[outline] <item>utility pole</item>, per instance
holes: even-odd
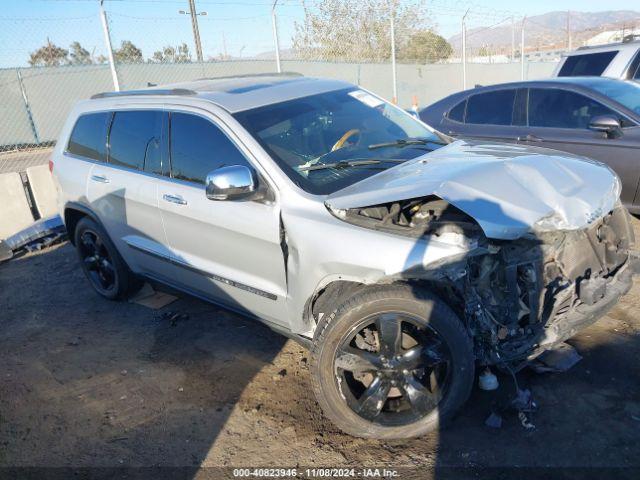
[[[466,68],[466,18],[469,12],[469,8],[465,13],[462,18],[461,24],[462,44],[462,61],[463,83],[463,90],[467,89],[466,88],[466,79],[467,75]]]
[[[203,58],[202,49],[197,17],[200,15],[202,16],[206,16],[208,12],[203,12],[197,13],[195,5],[195,0],[189,0],[189,11],[180,10],[178,13],[181,14],[190,14],[192,23],[192,27],[197,58],[198,62],[203,63]]]
[[[223,54],[223,59],[226,60],[227,60],[228,56],[227,54],[226,41],[224,32],[222,32],[222,36]]]
[[[277,26],[276,9],[278,0],[274,0],[271,13],[272,19],[272,27],[275,47],[275,51],[277,72],[281,74],[281,63],[279,45],[278,30]]]
[[[105,43],[107,48],[108,57],[112,79],[114,86],[114,91],[120,91],[120,87],[116,69],[115,64],[112,45],[110,35],[106,13],[103,6],[103,1],[105,0],[100,0],[100,14],[101,22],[105,39]]]
[[[570,23],[570,12],[568,9],[567,14],[566,30],[567,38],[567,49],[570,51],[572,48],[571,34]]]
[[[515,23],[513,15],[511,18],[511,63],[515,62]]]
[[[395,14],[396,2],[391,2],[390,23],[391,49],[392,77],[393,95],[393,103],[397,104],[398,100],[397,81],[396,56],[395,33]]]
[[[520,47],[521,53],[521,80],[523,80],[524,82],[525,76],[525,28],[526,14],[523,18],[521,28],[521,49]]]

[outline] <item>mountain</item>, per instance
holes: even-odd
[[[640,12],[629,10],[595,12],[557,11],[535,16],[527,17],[525,24],[525,51],[543,48],[565,48],[567,44],[567,17],[569,17],[572,44],[574,48],[583,44],[586,40],[602,31],[627,28],[640,24]],[[480,27],[467,30],[467,45],[470,50],[477,49],[485,46],[495,50],[510,50],[512,39],[512,22],[508,20],[501,25],[493,28]],[[461,50],[461,34],[457,34],[449,38],[449,42],[457,52]],[[515,39],[516,49],[519,49],[521,19],[514,19],[515,25]]]

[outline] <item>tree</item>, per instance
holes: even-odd
[[[47,37],[47,44],[40,48],[30,54],[29,64],[34,67],[39,66],[45,66],[49,67],[54,66],[58,66],[67,62],[68,51],[53,44]]]
[[[154,52],[153,56],[149,59],[150,62],[157,63],[165,63],[166,61],[166,57],[167,49],[173,47],[164,47],[163,50],[159,50]]]
[[[186,63],[191,62],[191,55],[189,51],[188,45],[186,43],[182,43],[182,44],[178,46],[178,49],[176,59],[176,63]]]
[[[293,40],[293,50],[298,58],[325,60],[387,61],[391,56],[390,15],[394,11],[395,32],[411,33],[423,27],[426,21],[422,14],[423,0],[413,0],[402,2],[383,0],[319,0],[313,11],[306,7],[303,23],[296,22]]]
[[[91,57],[90,53],[85,49],[84,49],[78,41],[74,41],[70,46],[69,57],[69,63],[73,65],[85,65],[93,63]]]
[[[137,47],[129,40],[123,40],[121,44],[120,48],[114,51],[114,59],[116,63],[140,63],[144,61],[142,55],[142,51]]]
[[[160,63],[187,63],[191,62],[191,56],[187,43],[183,43],[177,47],[177,49],[171,46],[166,46],[161,50],[155,51],[150,60],[151,62]]]
[[[416,32],[410,36],[406,44],[401,47],[398,56],[398,60],[426,63],[433,63],[447,59],[453,54],[453,49],[446,39],[430,30],[422,30]]]
[[[486,44],[481,46],[478,52],[478,55],[482,57],[491,56],[490,51],[487,45]]]

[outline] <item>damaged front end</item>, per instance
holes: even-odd
[[[474,219],[446,201],[433,196],[359,208],[332,210],[342,220],[364,227],[430,240],[467,243],[468,254],[445,265],[429,266],[427,258],[423,270],[404,272],[404,280],[423,283],[425,287],[436,291],[458,312],[474,342],[477,360],[485,364],[505,364],[516,369],[549,348],[565,340],[606,313],[631,287],[635,258],[630,252],[634,239],[628,212],[621,204],[583,229],[531,231],[514,240],[489,239]]]

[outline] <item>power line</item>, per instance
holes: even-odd
[[[136,16],[114,12],[110,12],[110,17],[118,17],[138,20],[149,21],[171,21],[175,22],[176,20],[175,16]],[[201,20],[210,21],[235,21],[244,20],[263,19],[271,17],[269,14],[264,14],[262,15],[258,15],[243,17],[216,17],[208,15],[205,17],[201,18]]]
[[[509,20],[511,20],[511,16],[506,18],[492,25],[485,27],[481,27],[475,30],[467,35],[467,38],[472,36],[492,29],[504,23]]]
[[[213,1],[209,0],[199,0],[198,4],[208,5],[227,6],[268,6],[271,4],[267,2],[258,2],[254,0],[247,2],[234,1],[230,2],[224,2],[216,0]],[[105,0],[105,2],[114,4],[117,3],[134,3],[157,4],[159,3],[164,4],[184,4],[184,2],[179,0]],[[26,0],[33,2],[39,2],[60,3],[64,2],[71,3],[95,3],[96,0]],[[299,5],[285,4],[282,6],[297,6]]]

